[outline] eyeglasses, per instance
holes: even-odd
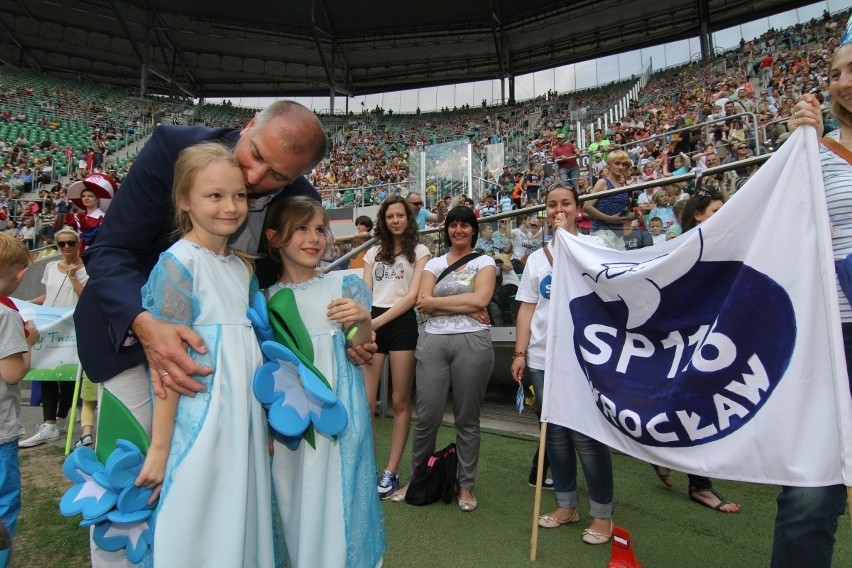
[[[56,243],[57,247],[62,248],[72,248],[78,246],[78,242],[76,241],[57,241]]]
[[[421,201],[417,201],[419,202],[409,202],[409,205],[419,207],[423,205],[423,202]]]

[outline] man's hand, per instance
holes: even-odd
[[[374,331],[372,334],[372,339],[370,342],[358,345],[353,345],[346,350],[347,358],[355,365],[359,366],[367,364],[371,364],[374,355],[377,351],[378,347],[375,341],[376,335]]]
[[[155,319],[149,312],[142,312],[133,321],[132,328],[142,345],[149,363],[154,394],[160,398],[165,398],[164,386],[182,395],[194,396],[196,392],[204,391],[205,387],[193,379],[189,375],[208,375],[213,372],[213,367],[198,365],[186,352],[185,344],[198,353],[206,353],[207,349],[201,337],[187,326],[170,323]]]

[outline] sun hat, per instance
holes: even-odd
[[[94,173],[88,175],[82,180],[76,182],[70,185],[67,191],[67,196],[79,209],[85,209],[81,197],[83,191],[86,190],[93,192],[99,199],[99,207],[102,211],[106,212],[118,188],[116,183],[112,177],[103,173]]]

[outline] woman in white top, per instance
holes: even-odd
[[[458,504],[461,510],[467,512],[474,511],[478,504],[473,492],[480,445],[480,411],[493,366],[494,357],[486,309],[492,298],[496,281],[496,266],[493,258],[473,252],[473,247],[478,237],[478,224],[472,209],[461,205],[448,212],[443,231],[445,242],[450,243],[449,253],[428,261],[423,272],[417,305],[420,311],[430,316],[416,348],[416,398],[417,420],[412,445],[412,473],[435,451],[436,438],[446,407],[448,391],[452,388],[459,476]],[[406,488],[399,490],[391,500],[396,502],[404,500]]]
[[[546,447],[553,478],[557,507],[553,512],[541,516],[538,522],[540,527],[553,528],[580,521],[578,504],[576,459],[578,455],[588,484],[591,521],[582,538],[587,544],[604,544],[610,540],[612,531],[613,493],[613,472],[609,448],[596,440],[567,428],[550,424],[547,430]],[[537,406],[541,409],[545,378],[544,367],[552,266],[552,248],[555,241],[551,241],[548,245],[530,255],[515,299],[521,302],[516,322],[516,341],[511,373],[516,382],[520,382],[527,367],[534,388]],[[578,196],[575,189],[557,184],[549,189],[545,197],[547,220],[552,227],[560,227],[583,239],[605,246],[600,237],[580,235],[576,223],[578,212]]]
[[[785,486],[777,498],[777,511],[772,555],[770,568],[788,568],[805,565],[815,568],[826,568],[831,566],[838,520],[845,510],[846,488],[841,484],[817,487],[801,487]],[[852,90],[852,42],[849,23],[839,46],[829,60],[829,91],[831,95],[831,110],[841,127],[825,135],[820,146],[820,159],[828,211],[832,229],[832,247],[835,261],[843,262],[852,252],[852,213],[849,205],[852,198],[852,101],[848,95]],[[788,126],[791,132],[803,125],[814,125],[819,136],[823,131],[822,111],[819,100],[812,94],[804,94],[799,98]],[[842,332],[847,364],[847,381],[852,377],[852,301],[837,283]]]
[[[32,303],[55,307],[75,306],[88,277],[79,252],[80,239],[78,233],[68,226],[55,233],[56,244],[62,256],[61,260],[50,262],[46,265],[41,282],[45,285],[45,294],[32,299]],[[19,442],[19,447],[23,448],[36,446],[59,439],[63,425],[57,425],[58,417],[64,423],[71,406],[75,384],[71,381],[43,381],[42,386],[43,423],[38,425],[35,434],[29,438]]]
[[[427,247],[418,243],[418,225],[413,212],[403,197],[393,196],[384,200],[378,212],[375,233],[380,245],[370,248],[364,258],[363,280],[373,293],[372,328],[376,333],[377,352],[371,364],[363,367],[367,394],[371,415],[374,416],[377,392],[385,358],[389,356],[392,382],[393,427],[390,453],[386,467],[378,484],[380,498],[389,498],[399,487],[398,469],[408,438],[411,416],[411,392],[414,381],[415,355],[418,334],[417,321],[414,308],[424,267],[431,256]]]

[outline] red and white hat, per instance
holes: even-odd
[[[86,176],[82,181],[78,181],[70,185],[67,191],[68,198],[80,209],[85,209],[81,199],[82,191],[87,190],[93,192],[99,199],[99,207],[102,211],[106,212],[114,195],[118,188],[116,183],[112,177],[103,173],[94,173]]]

